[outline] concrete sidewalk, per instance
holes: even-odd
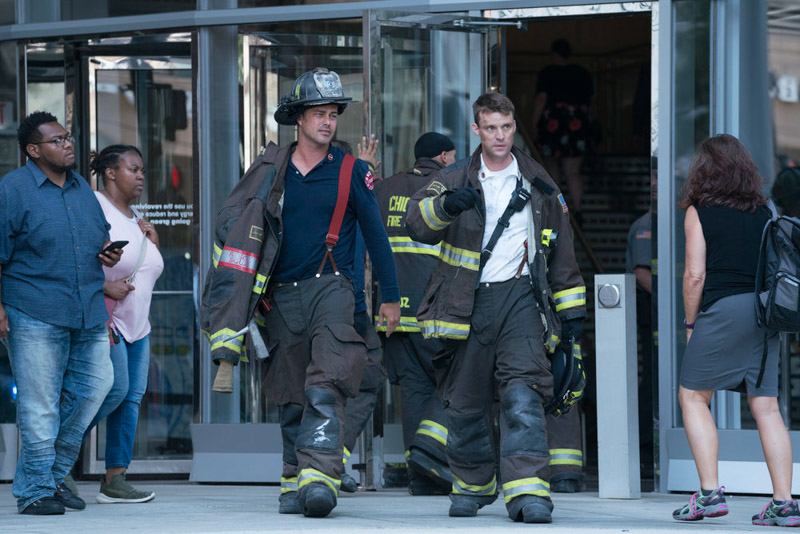
[[[768,500],[764,497],[728,496],[729,516],[692,523],[678,523],[671,518],[671,511],[688,501],[688,495],[648,494],[637,500],[599,500],[597,493],[555,494],[554,522],[549,525],[526,525],[508,520],[502,499],[481,510],[477,518],[448,518],[449,499],[445,497],[413,497],[398,489],[342,495],[336,508],[328,518],[316,519],[277,514],[279,488],[272,486],[235,486],[201,485],[184,482],[159,482],[134,481],[135,486],[156,491],[156,498],[152,503],[124,505],[98,505],[94,499],[100,483],[79,482],[80,495],[87,500],[87,509],[79,512],[69,510],[65,516],[34,517],[17,514],[10,484],[0,484],[0,533],[105,532],[178,533],[216,532],[329,533],[368,533],[381,531],[387,534],[466,531],[470,533],[537,529],[570,534],[589,532],[659,533],[664,532],[769,532],[777,529],[753,526],[749,520]]]

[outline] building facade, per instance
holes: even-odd
[[[471,129],[471,102],[487,89],[507,93],[517,105],[518,145],[529,149],[536,75],[550,60],[550,42],[561,37],[571,42],[575,60],[592,72],[597,130],[595,155],[587,160],[583,234],[578,252],[589,287],[594,273],[624,271],[624,238],[632,221],[650,208],[653,212],[654,297],[652,306],[655,467],[656,491],[697,489],[697,480],[677,404],[677,378],[686,335],[682,328],[683,213],[675,206],[696,144],[712,134],[727,132],[741,137],[769,184],[785,162],[778,154],[798,160],[800,141],[796,129],[798,64],[791,52],[798,30],[790,21],[800,10],[795,2],[776,0],[658,0],[634,2],[527,0],[326,1],[322,0],[157,0],[136,2],[60,0],[0,0],[0,175],[23,163],[15,138],[18,118],[38,109],[50,111],[76,136],[79,171],[88,178],[89,152],[117,142],[140,146],[149,173],[140,208],[158,227],[166,266],[153,297],[150,383],[142,407],[131,473],[191,473],[192,481],[279,481],[281,443],[276,411],[262,393],[263,367],[255,361],[237,367],[233,396],[210,391],[215,369],[198,325],[197,311],[205,274],[211,262],[214,219],[219,206],[262,146],[271,141],[282,145],[294,140],[294,129],[276,124],[271,115],[297,75],[320,65],[340,74],[346,95],[356,98],[339,120],[338,138],[355,144],[362,135],[375,134],[380,141],[381,175],[389,176],[412,165],[414,140],[432,129],[451,136],[461,159],[479,144]],[[737,393],[717,394],[713,407],[721,434],[720,476],[731,491],[761,492],[770,490],[753,421]],[[381,464],[403,460],[396,392],[389,388],[361,455],[379,485]],[[6,358],[0,357],[0,421],[6,450],[0,449],[0,477],[13,473],[14,457],[14,386]],[[800,429],[800,385],[793,386],[797,347],[786,341],[782,361],[781,405],[792,432]],[[82,472],[101,473],[104,428],[101,424],[86,447]],[[587,449],[592,449],[592,398],[586,403]],[[587,350],[596,365],[613,355],[599,355]]]

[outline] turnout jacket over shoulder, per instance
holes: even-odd
[[[294,145],[280,148],[271,143],[256,159],[226,200],[217,217],[212,265],[207,276],[201,308],[201,327],[210,340],[212,359],[217,362],[223,358],[235,362],[245,356],[244,335],[234,336],[254,318],[263,327],[263,309],[258,306],[272,276],[279,276],[283,246],[297,246],[298,235],[318,240],[319,258],[311,258],[315,266],[323,258],[327,233],[338,195],[329,195],[329,191],[337,190],[343,152],[331,146],[327,157],[306,176],[331,163],[335,164],[335,177],[328,168],[326,182],[320,182],[318,174],[316,184],[327,184],[321,190],[316,186],[305,193],[289,190],[291,198],[287,198],[287,174]],[[389,243],[381,226],[377,202],[369,189],[372,179],[365,162],[357,160],[352,170],[347,206],[345,210],[338,247],[332,252],[345,275],[353,255],[345,245],[355,240],[355,225],[360,226],[374,265],[386,302],[395,302],[399,300],[395,270]],[[304,208],[297,195],[322,195],[327,202],[313,204],[319,207],[310,211]],[[299,235],[296,228],[286,228],[286,220],[301,220],[306,223]],[[301,217],[283,217],[285,204],[301,211]],[[323,272],[332,272],[332,265],[328,261],[323,267]],[[304,197],[310,203],[317,198]]]
[[[292,146],[280,148],[272,143],[257,158],[229,195],[217,217],[213,250],[213,263],[206,277],[200,312],[202,331],[209,337],[213,361],[224,359],[236,362],[245,354],[244,335],[228,339],[249,323],[264,291],[279,254],[282,234],[282,205],[285,173],[292,151]]]
[[[415,241],[432,244],[442,242],[437,268],[431,277],[416,316],[424,336],[457,339],[466,339],[469,335],[474,293],[480,278],[480,258],[484,229],[488,223],[493,230],[498,221],[486,221],[484,206],[470,209],[453,218],[444,211],[443,202],[446,195],[468,184],[483,193],[478,176],[481,163],[480,146],[472,156],[440,171],[427,186],[416,193],[409,204],[406,223],[409,234]],[[560,191],[541,165],[514,147],[512,151],[518,162],[524,185],[531,193],[530,208],[531,217],[528,223],[528,257],[530,276],[544,325],[544,343],[551,352],[559,342],[562,320],[585,317],[585,286],[576,261],[570,232],[567,208]]]

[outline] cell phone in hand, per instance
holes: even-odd
[[[114,249],[121,249],[130,242],[126,240],[119,240],[111,243],[106,247],[102,250],[100,254],[105,254],[105,253]]]

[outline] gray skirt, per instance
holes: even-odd
[[[777,332],[770,332],[767,339],[767,358],[761,386],[756,388],[763,355],[765,330],[756,326],[753,292],[725,297],[712,304],[708,311],[698,313],[694,330],[686,349],[681,366],[680,385],[690,390],[730,390],[742,392],[752,396],[778,396],[778,364],[780,337]]]

